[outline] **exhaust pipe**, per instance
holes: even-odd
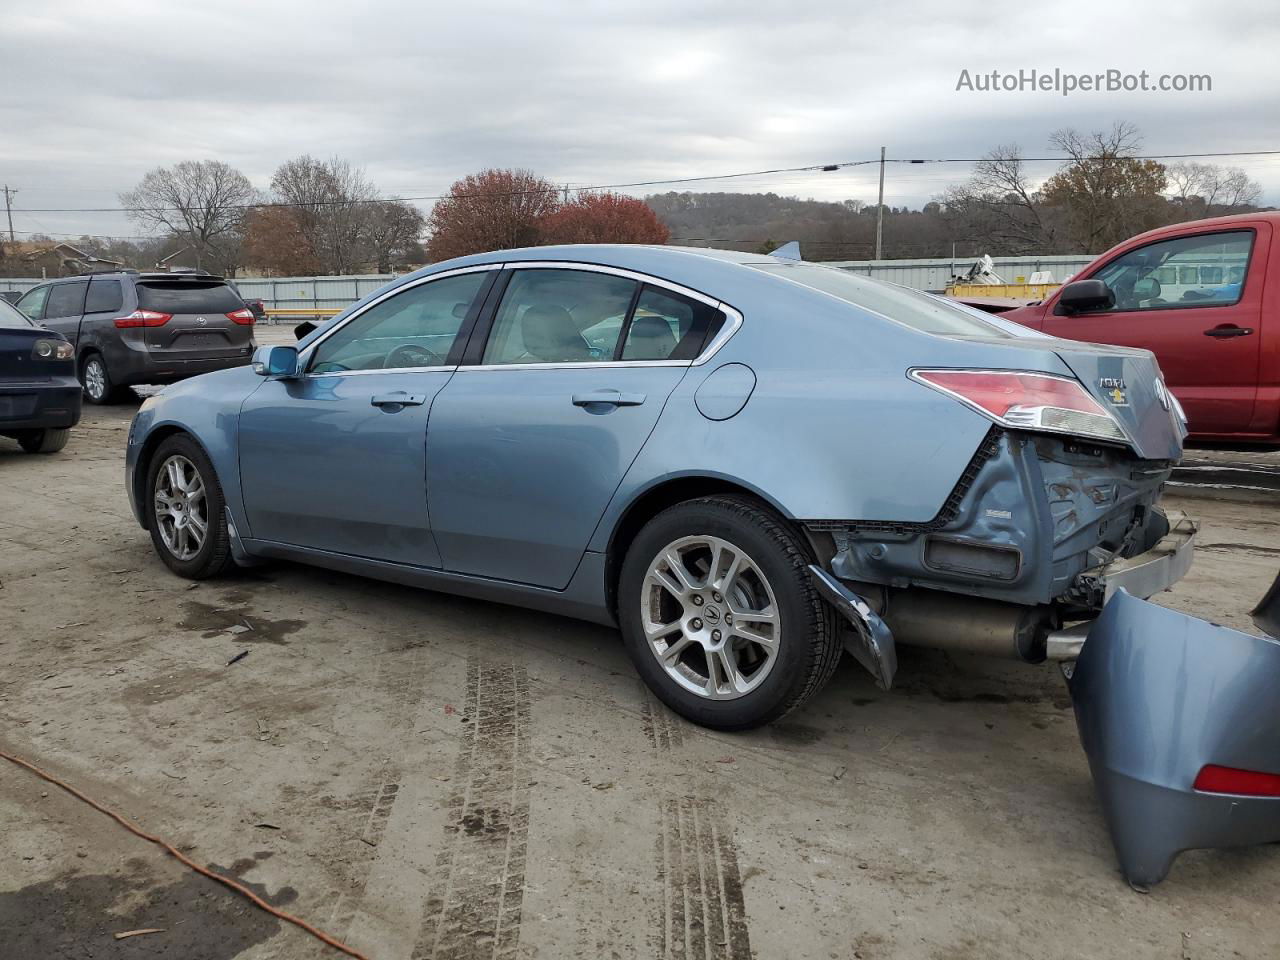
[[[1051,608],[1047,606],[1027,606],[924,589],[912,588],[892,592],[883,618],[898,643],[1039,663],[1046,659],[1046,637],[1057,625]]]

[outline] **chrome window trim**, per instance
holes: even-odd
[[[385,368],[362,370],[331,371],[303,374],[304,379],[313,379],[362,376],[380,374],[399,374],[418,373],[438,371],[455,371],[457,367],[449,365],[436,365],[436,366]]]
[[[331,329],[325,331],[299,354],[299,364],[304,368],[310,363],[315,351],[323,342],[369,310],[388,299],[412,288],[444,278],[478,272],[502,269],[503,264],[491,263],[457,268],[428,275],[395,287],[344,318]],[[394,368],[390,370],[362,371],[336,371],[314,375],[309,371],[303,376],[329,376],[337,374],[366,373],[378,372],[382,373],[405,370],[442,369],[453,369],[450,367],[434,367],[430,368]]]
[[[556,269],[611,274],[666,289],[719,310],[725,314],[727,320],[716,335],[693,360],[601,361],[462,365],[457,368],[458,372],[505,370],[618,368],[623,367],[682,367],[701,366],[710,360],[738,330],[743,324],[743,314],[722,301],[666,279],[630,269],[584,262],[539,260],[535,261],[507,261],[501,267],[508,270],[533,269]]]

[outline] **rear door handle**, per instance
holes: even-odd
[[[378,407],[393,406],[413,406],[422,405],[426,400],[426,396],[421,394],[410,394],[402,392],[394,392],[389,394],[376,395],[371,398],[371,404]]]
[[[1227,338],[1247,336],[1254,332],[1252,328],[1242,327],[1232,324],[1224,324],[1204,331],[1204,335],[1216,338]]]
[[[625,393],[615,390],[599,390],[584,394],[573,394],[572,399],[573,405],[581,407],[598,404],[605,404],[617,407],[626,406],[637,406],[643,404],[647,395],[638,393]]]

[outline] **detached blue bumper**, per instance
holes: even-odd
[[[1280,782],[1280,705],[1280,641],[1245,634],[1142,601],[1121,590],[1113,595],[1091,628],[1069,682],[1079,731],[1122,871],[1131,884],[1141,887],[1163,881],[1178,853],[1188,849],[1241,846],[1280,841],[1280,796],[1261,795]],[[1197,778],[1207,766],[1264,775],[1260,777],[1236,776],[1254,795],[1196,789]]]

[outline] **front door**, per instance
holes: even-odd
[[[1127,251],[1086,275],[1106,282],[1115,293],[1116,305],[1109,311],[1065,316],[1052,307],[1044,317],[1043,332],[1071,339],[1146,348],[1155,353],[1168,385],[1184,407],[1192,433],[1220,434],[1250,431],[1257,393],[1261,335],[1261,302],[1271,229],[1263,222],[1249,229],[1201,233],[1158,241]]]
[[[51,288],[46,302],[42,324],[47,328],[63,335],[74,345],[78,344],[80,323],[84,310],[88,282],[82,280],[53,284]]]
[[[446,570],[559,589],[567,586],[607,505],[655,425],[669,394],[683,377],[717,311],[714,306],[621,273],[511,264],[506,289],[483,339],[440,394],[433,409],[427,445],[428,492],[434,532]]]
[[[426,494],[426,434],[431,404],[452,374],[463,334],[478,312],[493,271],[472,270],[419,281],[365,307],[307,349],[300,358],[302,376],[268,381],[248,397],[241,410],[239,435],[241,480],[250,538],[367,558],[437,568],[441,561],[432,537]]]

